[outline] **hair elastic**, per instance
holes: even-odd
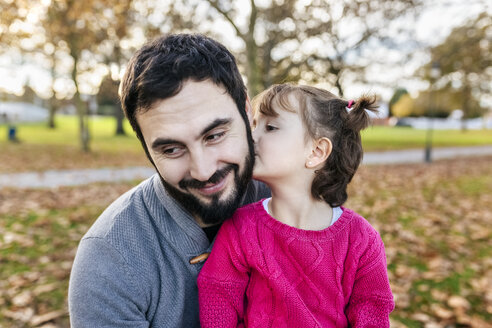
[[[349,108],[349,110],[352,106],[354,102],[354,100],[349,100],[348,103],[347,108]]]

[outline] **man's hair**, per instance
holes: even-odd
[[[311,193],[314,198],[322,200],[334,207],[342,205],[347,199],[347,187],[355,173],[362,159],[363,151],[361,142],[360,131],[369,125],[369,118],[366,110],[376,112],[375,97],[362,96],[352,104],[345,100],[338,97],[326,90],[304,85],[280,84],[271,86],[253,99],[253,111],[255,119],[260,114],[271,117],[279,115],[273,107],[297,113],[296,106],[306,131],[306,137],[314,140],[324,137],[331,139],[333,147],[332,151],[322,168],[316,171],[311,187]],[[298,103],[292,104],[293,99]]]
[[[249,134],[249,125],[245,107],[247,95],[245,86],[236,64],[234,56],[220,43],[208,37],[198,34],[170,34],[158,38],[146,44],[131,58],[120,86],[120,101],[126,116],[150,159],[144,139],[136,118],[138,113],[142,113],[151,109],[156,102],[173,96],[179,93],[184,82],[188,80],[201,81],[209,79],[218,85],[222,86],[232,98],[236,104],[241,116],[244,120]]]

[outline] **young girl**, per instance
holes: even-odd
[[[369,119],[366,110],[375,111],[374,100],[366,97],[347,102],[324,90],[312,87],[285,84],[273,86],[259,95],[253,100],[256,161],[253,174],[255,178],[264,182],[271,188],[272,198],[240,208],[230,220],[226,220],[218,233],[212,253],[206,262],[198,278],[201,327],[389,327],[389,314],[395,306],[388,280],[384,247],[380,236],[362,216],[341,206],[347,199],[346,189],[362,159],[360,131],[368,125]]]

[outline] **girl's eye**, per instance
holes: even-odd
[[[274,126],[270,124],[267,124],[265,128],[267,130],[265,131],[270,131],[277,130],[277,127]]]

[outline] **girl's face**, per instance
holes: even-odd
[[[293,113],[278,107],[278,105],[274,105],[273,109],[278,113],[277,117],[264,116],[260,113],[255,119],[252,133],[255,144],[255,165],[253,173],[253,177],[268,184],[274,183],[277,181],[293,181],[299,178],[300,170],[305,169],[306,159],[311,150],[308,146],[305,129],[298,113]],[[291,98],[289,102],[293,105],[298,102]],[[299,112],[298,106],[293,107]]]

